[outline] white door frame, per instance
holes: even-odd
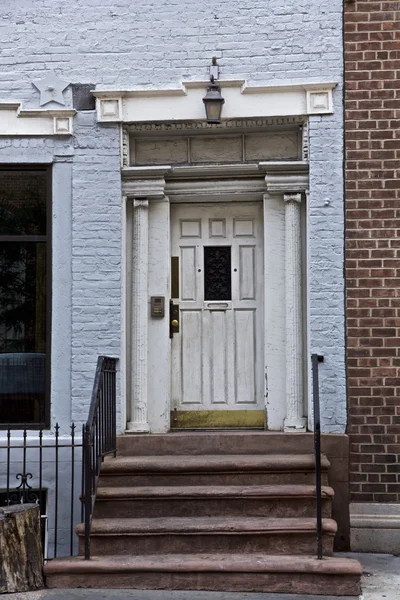
[[[263,205],[264,228],[264,345],[265,391],[268,429],[305,432],[306,424],[303,395],[305,386],[302,380],[304,333],[301,295],[300,205],[308,188],[308,163],[301,161],[283,161],[253,164],[181,166],[124,167],[122,171],[123,195],[133,208],[133,262],[132,269],[134,281],[131,294],[132,309],[131,364],[131,379],[127,431],[136,432],[164,432],[170,430],[170,351],[168,306],[169,302],[170,260],[170,243],[169,202],[200,202],[261,201]],[[151,295],[165,296],[166,316],[162,319],[150,318],[149,304]],[[285,326],[277,332],[276,323],[283,310]],[[285,274],[285,285],[280,284],[278,280],[282,269]]]

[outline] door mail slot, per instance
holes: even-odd
[[[209,302],[204,302],[204,309],[210,310],[213,311],[222,311],[231,310],[232,308],[232,302],[229,301],[225,302],[211,301]]]

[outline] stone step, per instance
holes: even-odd
[[[91,533],[91,550],[94,555],[117,555],[187,553],[227,553],[234,548],[236,552],[245,553],[261,552],[277,554],[312,554],[316,549],[316,520],[311,518],[222,517],[161,517],[149,518],[93,519]],[[336,523],[331,519],[323,519],[323,549],[326,556],[331,555],[333,550],[333,538],[337,529]],[[79,553],[84,554],[84,529],[82,524],[77,527],[79,538]]]
[[[99,483],[99,487],[148,486],[160,485],[164,486],[201,485],[219,486],[229,485],[306,484],[311,485],[315,483],[314,462],[314,455],[310,454],[230,455],[204,455],[132,456],[109,457],[103,462]],[[327,486],[327,473],[330,463],[326,457],[322,456],[322,484]]]
[[[91,560],[87,561],[80,557],[56,559],[47,563],[44,568],[46,584],[50,588],[102,588],[196,590],[285,593],[348,596],[358,596],[360,592],[360,580],[362,568],[359,562],[351,559],[330,557],[319,560],[312,556],[237,554],[202,554],[127,556],[94,556]]]
[[[143,456],[158,455],[162,456],[167,455],[228,454],[277,454],[282,453],[282,449],[289,454],[312,454],[314,450],[314,437],[312,433],[294,433],[255,431],[176,431],[165,434],[159,434],[121,435],[117,437],[117,449],[119,455]],[[326,453],[325,446],[327,450],[331,447],[333,435],[325,434],[322,437],[322,451]]]
[[[108,487],[98,488],[94,513],[94,517],[99,519],[112,518],[161,517],[218,516],[259,516],[282,517],[315,517],[315,486],[295,485],[235,486],[163,486],[141,487]],[[333,488],[323,486],[322,493],[323,517],[331,517],[331,501],[334,495]]]

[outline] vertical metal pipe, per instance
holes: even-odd
[[[84,444],[85,468],[85,494],[84,498],[85,508],[84,520],[85,528],[85,560],[90,559],[90,538],[91,516],[92,475],[91,464],[92,464],[91,457],[91,433],[89,424],[87,424],[85,429]]]
[[[71,493],[70,500],[71,504],[70,509],[70,555],[73,556],[73,544],[74,512],[74,498],[75,492],[74,488],[75,484],[75,425],[73,422],[71,425]]]
[[[116,387],[117,383],[116,384],[117,379],[115,369],[116,362],[113,360],[112,384],[112,403],[111,407],[112,415],[112,440],[114,452],[114,456],[118,455],[116,451],[117,449],[117,401],[116,399],[117,391]]]
[[[6,494],[6,501],[8,507],[9,505],[9,501],[10,501],[9,497],[10,487],[10,464],[11,442],[11,432],[9,428],[7,431],[7,476],[6,483],[7,487]]]
[[[321,439],[319,393],[318,363],[324,359],[316,354],[312,354],[311,358],[312,362],[313,394],[314,437],[315,462],[316,482],[316,509],[317,543],[317,557],[320,561],[323,555],[322,544],[322,515],[321,470]]]
[[[104,372],[102,379],[101,395],[100,414],[101,422],[100,435],[101,443],[99,461],[101,463],[105,449],[105,435],[106,413],[105,409],[106,393],[106,372]]]
[[[43,483],[43,431],[41,428],[39,431],[39,484],[40,496],[42,492]]]
[[[22,495],[21,497],[22,503],[26,503],[27,479],[26,461],[27,445],[27,431],[26,427],[23,431],[23,457],[22,480]]]
[[[58,510],[59,478],[59,426],[56,422],[55,431],[55,510],[54,533],[54,558],[58,557],[57,556],[58,532]]]
[[[84,518],[84,505],[85,483],[85,429],[85,425],[82,425],[82,438],[81,469],[81,521],[83,524]]]
[[[107,363],[107,369],[105,374],[106,378],[106,383],[105,404],[104,408],[105,414],[105,429],[104,433],[105,437],[105,446],[104,451],[109,452],[111,448],[110,447],[111,438],[110,437],[110,370],[109,363]]]

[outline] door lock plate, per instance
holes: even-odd
[[[172,300],[170,302],[170,338],[172,338],[174,333],[179,333],[179,306],[178,304],[174,304]]]

